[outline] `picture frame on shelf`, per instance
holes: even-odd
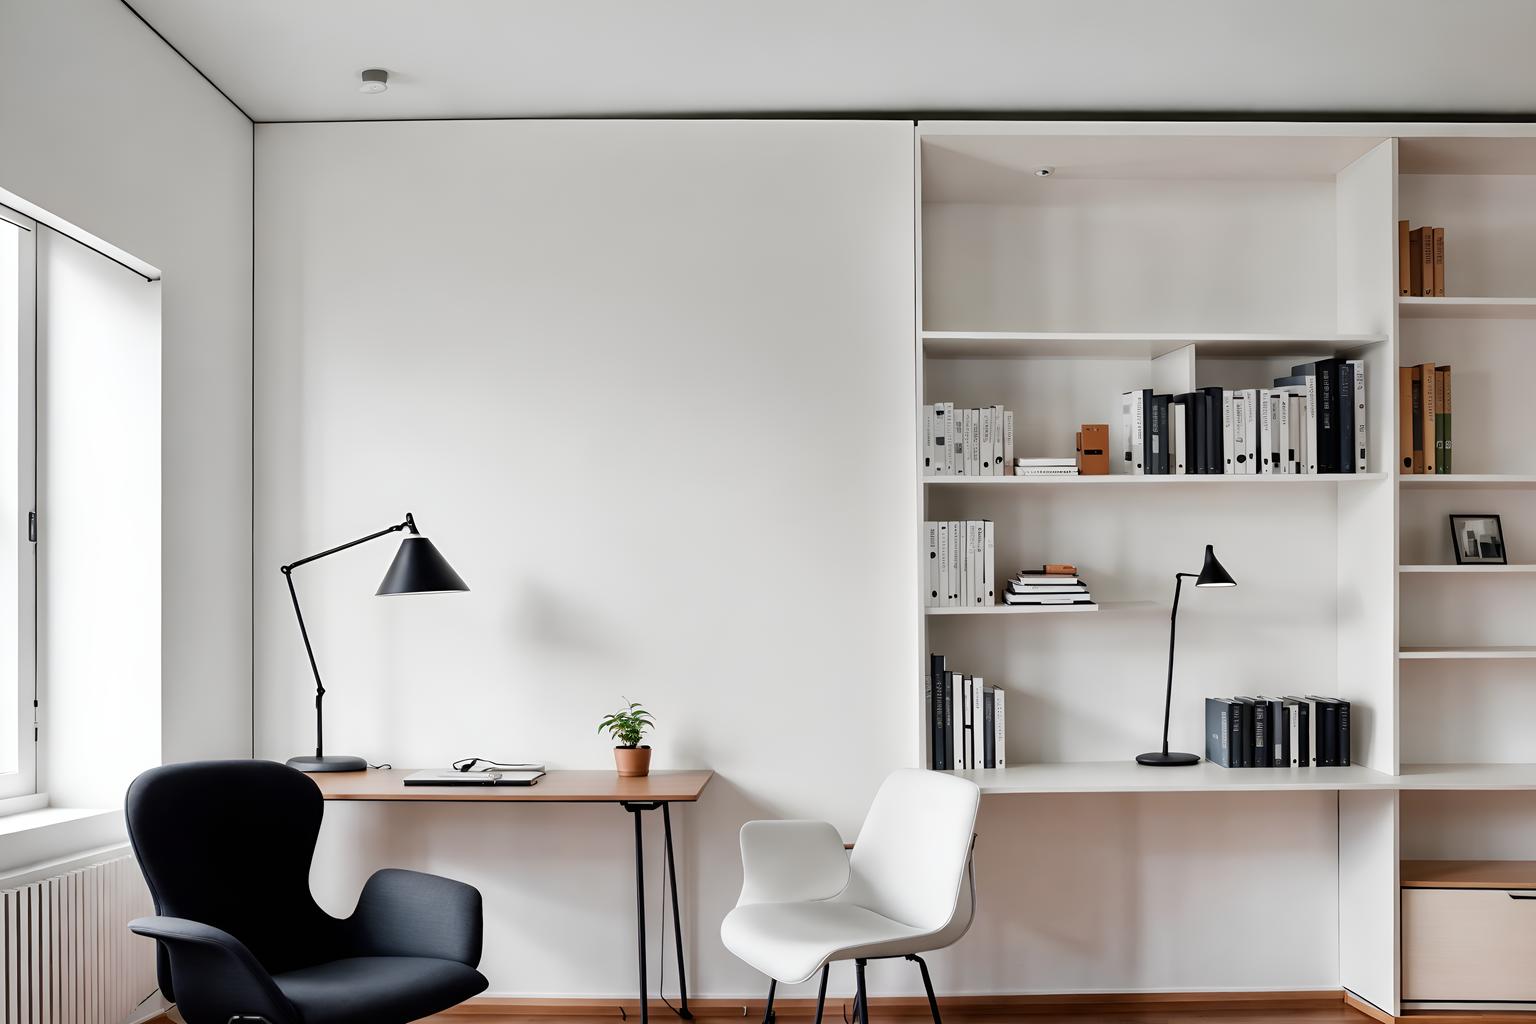
[[[1496,514],[1450,514],[1449,520],[1455,556],[1457,565],[1508,565],[1507,549],[1504,541],[1500,516]]]

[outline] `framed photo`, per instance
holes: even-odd
[[[1507,555],[1499,516],[1492,514],[1451,514],[1449,520],[1457,565],[1498,564],[1507,564]]]

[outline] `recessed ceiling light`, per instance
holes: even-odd
[[[359,91],[366,94],[384,93],[388,87],[388,72],[381,69],[366,69],[361,72],[361,83],[359,87]]]

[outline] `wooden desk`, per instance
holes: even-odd
[[[710,771],[660,771],[641,778],[622,778],[612,771],[550,771],[533,786],[404,786],[403,777],[418,769],[370,769],[360,772],[315,773],[310,776],[327,800],[414,803],[528,803],[611,804],[633,814],[635,845],[640,1021],[648,1024],[648,994],[642,813],[661,809],[664,829],[665,857],[670,891],[680,992],[679,1015],[690,1021],[681,925],[669,809],[671,802],[696,802],[714,773]]]

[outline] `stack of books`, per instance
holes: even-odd
[[[1077,476],[1079,472],[1077,458],[1018,458],[1014,460],[1014,473],[1019,476],[1038,477]]]
[[[1452,406],[1451,366],[1424,363],[1399,368],[1399,437],[1402,462],[1401,472],[1405,474],[1448,474],[1452,472]]]
[[[1410,228],[1408,220],[1398,221],[1399,269],[1399,290],[1401,296],[1445,296],[1445,229],[1432,227]]]
[[[1043,606],[1054,605],[1079,605],[1096,606],[1086,585],[1072,566],[1048,566],[1041,569],[1023,570],[1010,580],[1003,596],[1004,603],[1008,605]]]
[[[984,521],[930,521],[924,523],[926,554],[925,607],[991,606],[997,602],[996,595],[993,522]]]
[[[953,403],[936,403],[923,406],[923,472],[925,476],[1001,476],[1011,474],[1014,457],[1013,442],[1013,414],[999,405],[972,409],[956,408]]]
[[[1293,366],[1289,375],[1275,379],[1271,388],[1229,389],[1208,386],[1182,395],[1160,395],[1147,388],[1121,394],[1121,442],[1115,472],[1134,475],[1168,475],[1191,474],[1236,475],[1348,474],[1367,472],[1369,448],[1365,369],[1363,360],[1334,358]]]
[[[1206,759],[1224,767],[1330,767],[1351,765],[1350,702],[1331,697],[1310,696],[1206,698]]]
[[[945,655],[930,654],[930,677],[926,685],[930,753],[929,766],[935,770],[957,770],[1007,767],[1005,695],[1001,688],[985,683],[984,678],[947,670]]]

